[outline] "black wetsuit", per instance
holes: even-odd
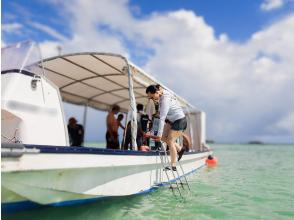
[[[74,127],[68,125],[68,129],[70,144],[70,146],[82,146],[84,141],[84,129],[82,125],[78,124]]]

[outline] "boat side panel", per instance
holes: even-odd
[[[158,156],[150,157],[142,157],[134,156],[131,160],[130,156],[120,156],[119,160],[117,156],[97,155],[82,155],[84,157],[73,161],[83,161],[87,163],[90,156],[95,156],[96,165],[91,167],[88,163],[87,166],[81,167],[81,162],[78,168],[71,168],[53,169],[26,170],[14,172],[10,172],[2,173],[2,186],[27,199],[41,204],[45,204],[77,199],[83,196],[83,198],[102,196],[124,196],[139,193],[167,180],[163,173],[161,164]],[[182,162],[185,174],[203,165],[204,163],[204,156],[194,155],[186,155]],[[61,155],[59,156],[67,163],[66,156],[69,157],[74,155]],[[29,158],[35,164],[37,156]],[[52,166],[57,164],[53,161],[57,156],[51,158]],[[108,161],[108,166],[102,166],[106,161]],[[109,161],[117,162],[109,165]],[[48,157],[45,161],[51,160]],[[59,165],[63,165],[62,160]]]
[[[74,169],[100,167],[104,167],[140,165],[159,163],[158,158],[160,156],[148,155],[150,156],[136,155],[96,154],[61,154],[39,153],[33,154],[27,153],[18,158],[3,158],[1,163],[2,173],[8,172],[19,171],[45,170],[60,169]],[[190,158],[199,158],[204,156],[209,153],[201,153],[199,154],[188,154],[183,157],[182,161],[188,160]]]
[[[1,207],[4,212],[8,212],[36,208],[43,206],[37,203],[29,201],[23,201],[19,202],[13,202],[3,203],[2,202]],[[73,200],[65,201],[49,204],[47,205],[52,206],[61,206],[74,205],[92,202],[95,201],[102,199],[110,198],[114,198],[112,197],[94,197],[96,198],[81,199],[77,199]],[[155,191],[158,188],[156,187],[152,187],[144,191],[142,191],[133,195],[138,195]],[[203,166],[204,166],[204,164],[196,168],[185,174],[186,176],[191,174],[195,172],[195,171]],[[158,186],[162,187],[168,185],[167,181],[166,183],[162,184],[158,184]]]

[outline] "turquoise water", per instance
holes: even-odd
[[[11,214],[2,214],[2,219],[12,219],[31,220],[38,219],[42,220],[57,219],[83,220],[110,219],[140,219],[144,220],[159,219],[267,219],[294,219],[294,146],[286,145],[217,145],[213,145],[215,154],[219,160],[218,166],[214,168],[203,168],[188,177],[192,191],[191,193],[185,191],[185,200],[183,201],[174,197],[170,189],[163,188],[151,193],[143,195],[117,199],[113,199],[82,205],[63,207],[49,207],[34,210],[18,212]]]

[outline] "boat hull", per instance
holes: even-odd
[[[64,152],[59,149],[49,152],[39,147],[40,152],[34,154],[30,153],[24,154],[16,158],[8,157],[2,158],[2,207],[14,206],[28,201],[42,205],[51,205],[79,203],[84,200],[89,201],[109,197],[114,197],[127,196],[147,192],[169,181],[175,181],[171,171],[169,171],[169,180],[164,172],[160,160],[159,152],[149,152],[145,153],[141,152],[129,151],[100,150],[89,148],[70,148],[70,151]],[[181,175],[186,175],[196,170],[205,164],[205,159],[210,152],[205,152],[201,153],[189,153],[184,156],[181,162],[184,172],[179,169]]]

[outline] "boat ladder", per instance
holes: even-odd
[[[171,162],[169,158],[169,156],[166,149],[166,145],[165,143],[161,143],[159,153],[161,165],[166,176],[168,182],[165,184],[168,184],[170,189],[172,189],[173,194],[176,195],[175,190],[176,189],[179,195],[179,196],[183,198],[183,195],[181,190],[184,190],[185,189],[184,185],[186,185],[188,190],[190,191],[190,187],[185,174],[182,166],[179,160],[178,163],[178,164],[180,168],[181,174],[180,173],[178,170],[179,169],[173,170],[172,167]]]

